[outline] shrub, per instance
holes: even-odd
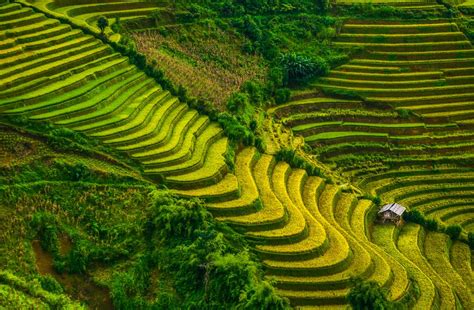
[[[316,0],[316,3],[319,10],[323,13],[327,12],[327,11],[329,8],[330,4],[328,0]]]
[[[438,222],[434,219],[427,219],[425,225],[426,228],[431,231],[438,231]]]
[[[324,177],[324,176],[320,169],[309,162],[307,162],[304,158],[297,155],[295,150],[291,149],[286,149],[282,148],[274,155],[278,161],[284,161],[288,163],[292,167],[306,170],[309,176],[317,176]]]
[[[397,109],[396,111],[401,119],[408,119],[414,115],[413,111],[406,109]]]
[[[462,229],[460,225],[451,225],[447,227],[446,228],[446,234],[448,234],[452,240],[457,240],[459,237],[462,231]]]
[[[409,210],[403,213],[403,219],[409,222],[417,223],[418,224],[424,226],[426,222],[425,223],[425,219],[422,213],[418,210]]]
[[[262,85],[261,85],[257,82],[250,80],[242,84],[240,91],[245,93],[248,94],[250,101],[251,104],[257,106],[261,106],[264,102],[266,98],[265,92]]]
[[[268,309],[277,310],[290,309],[289,304],[287,300],[278,296],[275,291],[275,288],[267,282],[262,282],[255,285],[250,292],[246,294],[249,298],[245,301],[243,309]]]
[[[228,113],[220,113],[217,120],[222,127],[225,132],[227,137],[232,141],[237,142],[241,142],[245,145],[249,146],[254,145],[256,139],[253,133],[245,126],[234,116]]]
[[[323,58],[319,57],[311,57],[293,52],[293,53],[282,54],[277,61],[279,65],[283,68],[285,74],[286,82],[285,84],[290,84],[303,83],[313,78],[327,74],[329,71],[329,66]]]
[[[111,26],[111,30],[116,33],[120,33],[122,30],[121,21],[120,23],[120,18],[118,15],[115,19],[114,23]]]
[[[468,235],[468,244],[471,249],[474,249],[474,232],[469,232]]]
[[[368,309],[381,310],[394,309],[393,305],[388,301],[387,296],[387,291],[381,288],[377,282],[373,281],[364,281],[359,278],[352,280],[354,284],[347,296],[347,299],[354,310],[366,310]]]
[[[39,281],[43,289],[52,293],[58,294],[62,294],[64,291],[62,286],[58,283],[56,279],[49,275],[44,275],[39,277]]]
[[[30,225],[33,230],[36,234],[40,241],[41,246],[44,250],[56,255],[57,255],[59,251],[58,230],[59,232],[58,225],[55,218],[52,214],[44,212],[38,212],[33,215]]]
[[[287,88],[280,88],[276,90],[275,95],[275,100],[276,104],[282,104],[288,102],[288,99],[289,101],[291,95],[291,91]]]
[[[104,35],[105,30],[109,25],[108,19],[106,17],[102,16],[98,18],[97,25],[100,30],[102,35]]]

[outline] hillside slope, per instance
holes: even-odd
[[[411,296],[415,287],[422,288],[414,306],[422,308],[438,305],[449,309],[456,305],[472,309],[472,283],[461,270],[472,272],[467,262],[471,254],[464,244],[449,241],[442,235],[427,233],[419,226],[410,224],[401,228],[377,225],[370,231],[372,201],[357,198],[353,193],[344,192],[341,186],[327,183],[320,177],[308,176],[304,170],[295,169],[267,154],[260,154],[253,148],[242,148],[235,157],[235,173],[229,173],[224,156],[230,144],[218,124],[179,101],[110,47],[95,38],[56,20],[15,3],[0,6],[0,59],[0,114],[11,116],[26,116],[32,121],[47,121],[79,131],[129,155],[143,165],[145,178],[157,181],[165,180],[167,185],[182,196],[205,198],[212,213],[219,219],[241,229],[249,240],[255,241],[255,250],[261,257],[268,276],[275,278],[280,293],[290,299],[293,305],[344,308],[347,304],[345,297],[351,285],[351,277],[357,276],[375,281],[389,290],[391,300],[399,300]],[[455,251],[462,254],[463,259],[447,254]]]

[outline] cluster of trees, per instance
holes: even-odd
[[[288,163],[292,167],[306,170],[309,176],[319,176],[325,178],[328,183],[332,183],[332,180],[328,179],[321,171],[319,168],[310,163],[302,157],[298,155],[295,150],[287,148],[282,148],[274,155],[278,161],[284,161]]]
[[[377,282],[373,281],[364,281],[359,278],[352,280],[353,286],[347,296],[347,299],[354,310],[365,310],[369,309],[376,310],[384,310],[395,309],[395,305],[388,301],[387,295],[387,291],[381,287]]]
[[[401,299],[394,301],[390,301],[388,298],[388,290],[381,287],[376,281],[366,281],[361,278],[351,278],[352,285],[351,289],[346,297],[353,310],[387,310],[410,309],[419,297],[420,291],[417,283],[413,280],[409,290]]]
[[[60,273],[85,274],[93,263],[108,266],[121,265],[107,282],[113,304],[118,309],[237,309],[290,309],[288,300],[279,296],[270,282],[265,280],[262,268],[243,236],[237,233],[225,224],[216,221],[206,209],[202,202],[196,199],[189,200],[178,198],[165,191],[153,191],[148,194],[149,206],[142,211],[138,221],[125,220],[113,225],[101,225],[94,217],[95,212],[93,206],[97,207],[105,201],[97,196],[87,202],[89,207],[85,210],[81,209],[81,205],[75,207],[82,215],[79,221],[64,222],[57,214],[46,211],[38,211],[33,214],[29,226],[29,238],[39,240],[42,248],[52,254],[55,271]],[[53,278],[49,277],[42,282],[43,288],[50,291],[61,291],[61,287]],[[60,250],[60,238],[65,236],[71,241],[71,248],[65,253]],[[74,203],[65,196],[55,196],[65,208],[73,207]],[[105,238],[115,242],[102,242]]]
[[[416,223],[422,226],[430,231],[441,232],[448,234],[452,240],[456,240],[460,239],[462,231],[463,231],[461,226],[456,224],[452,225],[446,226],[439,222],[435,219],[425,217],[424,214],[417,210],[407,210],[403,215],[403,219],[406,221]],[[472,249],[474,249],[474,233],[470,232],[468,234],[467,240],[462,240],[467,242]]]
[[[185,11],[180,16],[183,18],[200,18],[213,16],[228,17],[238,17],[246,14],[257,15],[261,15],[279,13],[294,13],[311,11],[320,13],[329,10],[329,0],[288,0],[284,1],[278,0],[220,0],[216,1],[208,0],[201,0],[195,1],[181,0],[177,1],[177,7]]]

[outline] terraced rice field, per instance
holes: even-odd
[[[25,2],[33,4],[38,7],[57,16],[66,17],[82,25],[88,25],[98,31],[97,21],[100,16],[104,16],[109,20],[109,24],[113,23],[117,17],[124,22],[130,22],[137,21],[148,16],[157,10],[161,10],[167,5],[168,1],[146,0],[133,0],[129,1],[119,0],[101,0],[95,1],[81,0],[77,1],[69,0],[43,0],[39,1],[31,0],[25,0]]]
[[[235,173],[229,173],[223,157],[229,146],[221,128],[172,96],[120,55],[93,37],[18,4],[0,5],[0,114],[26,115],[33,121],[49,121],[90,135],[140,161],[144,168],[144,176],[152,180],[165,179],[168,186],[182,196],[203,198],[208,202],[209,208],[217,218],[243,230],[247,238],[256,242],[255,249],[262,259],[268,276],[275,279],[278,290],[296,306],[343,308],[347,305],[345,297],[350,288],[350,277],[357,276],[375,281],[387,289],[392,300],[402,299],[416,284],[423,290],[415,305],[421,308],[432,305],[472,307],[472,284],[471,253],[463,243],[447,241],[444,235],[426,234],[418,226],[408,225],[400,229],[393,226],[371,226],[368,215],[373,203],[343,191],[339,185],[328,184],[320,177],[308,177],[304,170],[290,168],[287,163],[277,162],[273,156],[259,153],[253,148],[241,148],[236,155]],[[375,126],[375,132],[397,128],[399,136],[415,136],[434,131],[427,122],[416,121],[401,129],[396,126]],[[321,112],[318,107],[338,104],[348,111],[362,103],[351,100],[318,99],[306,105],[308,114]],[[459,122],[440,125],[440,131],[458,134]],[[345,130],[352,133],[355,127],[368,128],[363,119],[357,119]],[[278,113],[304,103],[298,102],[282,107]],[[465,185],[460,191],[468,190]]]
[[[336,0],[335,4],[339,6],[359,4],[359,5],[370,4],[376,6],[383,5],[397,8],[403,10],[408,10],[412,12],[419,12],[417,11],[430,12],[436,14],[441,14],[446,11],[446,8],[435,0]]]
[[[363,100],[338,99],[326,97],[300,98],[270,111],[276,115],[297,134],[302,135],[307,143],[312,146],[319,158],[334,165],[364,189],[380,196],[385,202],[398,201],[409,207],[420,208],[425,214],[450,224],[460,223],[468,232],[473,226],[472,201],[466,198],[473,193],[469,176],[472,172],[473,134],[474,52],[471,44],[454,22],[447,20],[413,21],[370,21],[352,20],[345,24],[336,43],[342,46],[365,46],[365,51],[348,63],[331,71],[329,75],[317,81],[313,87],[360,95]],[[462,195],[451,209],[450,198],[456,200],[457,195]]]

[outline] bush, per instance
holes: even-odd
[[[291,149],[285,149],[281,148],[275,155],[276,159],[279,161],[284,161],[288,163],[291,167],[305,170],[309,176],[316,176],[325,177],[320,169],[305,160],[304,158],[297,155],[295,150]]]
[[[452,240],[457,240],[459,237],[462,231],[462,229],[460,225],[451,225],[447,227],[446,228],[446,234],[448,234]]]
[[[418,210],[407,210],[407,211],[403,213],[403,219],[406,221],[416,223],[420,225],[425,226],[426,221],[425,220],[424,215]]]
[[[106,17],[102,16],[100,16],[97,22],[97,25],[100,30],[102,35],[104,34],[106,27],[110,26],[109,25],[108,19]]]
[[[471,249],[474,249],[474,232],[469,232],[468,235],[468,244]]]
[[[291,84],[297,84],[306,82],[311,79],[316,77],[326,75],[329,71],[329,66],[323,58],[319,57],[311,57],[304,55],[296,53],[288,53],[286,54],[282,54],[277,61],[278,63],[283,69],[285,75],[285,79],[286,85]]]
[[[44,212],[38,212],[34,214],[30,223],[30,226],[35,233],[39,239],[41,246],[44,250],[56,255],[58,254],[59,250],[58,231],[59,233],[58,224],[56,219],[52,214]]]
[[[434,219],[427,219],[425,225],[426,228],[431,231],[438,231],[438,222]]]
[[[381,288],[377,282],[373,281],[364,281],[359,278],[352,280],[354,284],[347,296],[347,299],[354,310],[366,310],[368,309],[381,310],[394,309],[393,305],[388,301],[387,296],[387,291]]]
[[[280,88],[276,90],[275,95],[275,100],[276,104],[281,104],[285,103],[289,101],[291,95],[291,91],[287,88]]]
[[[62,294],[64,291],[62,286],[58,283],[56,279],[49,275],[44,275],[39,277],[39,281],[43,289],[52,293],[58,294]]]

